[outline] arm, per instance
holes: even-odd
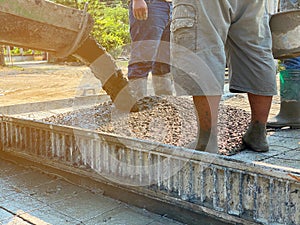
[[[133,0],[132,9],[134,17],[138,20],[146,20],[148,17],[148,8],[146,2],[143,0]]]

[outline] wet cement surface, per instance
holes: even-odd
[[[144,225],[160,225],[179,225],[180,223],[169,219],[160,215],[154,214],[142,209],[137,208],[107,197],[99,190],[89,190],[72,184],[57,176],[43,173],[32,168],[28,168],[22,167],[11,162],[0,159],[0,224],[10,225],[15,224],[21,225],[26,224],[36,224],[41,225],[46,224],[65,225],[86,224],[84,225],[109,224],[113,225],[117,224]]]
[[[291,129],[288,127],[280,129],[268,129],[267,133],[267,137],[270,147],[270,151],[266,153],[257,153],[249,150],[245,150],[229,157],[231,157],[245,163],[249,163],[249,162],[261,164],[261,163],[265,163],[266,165],[279,167],[285,169],[300,170],[300,160],[299,156],[300,150],[300,129]],[[37,120],[42,120],[49,117],[54,116],[68,114],[78,107],[70,107],[66,108],[51,110],[17,114],[11,115],[14,117]],[[238,94],[225,99],[222,103],[224,106],[228,106],[236,108],[242,110],[246,113],[250,113],[250,108],[245,94]],[[271,111],[269,116],[271,117],[275,116],[278,112],[280,103],[279,96],[274,96]],[[230,114],[228,114],[224,120],[223,126],[230,120]],[[190,115],[187,119],[194,120],[194,118]],[[90,117],[92,118],[92,124],[95,124],[94,118]],[[195,135],[195,130],[190,132]],[[196,127],[195,121],[191,121]],[[192,134],[190,140],[194,137]],[[234,115],[231,119],[235,119]],[[87,108],[91,107],[90,104]],[[151,126],[156,126],[155,124]]]

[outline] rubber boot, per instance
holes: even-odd
[[[129,81],[128,81],[130,92],[132,96],[135,100],[135,102],[131,109],[130,108],[130,112],[139,112],[144,107],[140,104],[139,100],[140,100],[147,96],[147,77],[144,78],[133,79],[129,79]]]
[[[198,128],[196,140],[193,141],[184,146],[187,148],[192,149],[194,149],[200,151],[204,151],[217,154],[218,152],[218,138],[217,131],[212,132],[210,131],[202,131]]]
[[[216,132],[212,132],[202,131],[200,129],[200,133],[198,135],[198,141],[196,147],[195,145],[195,150],[204,151],[217,154],[218,152],[218,137]]]
[[[169,73],[162,75],[152,75],[152,83],[154,90],[155,95],[159,95],[157,96],[164,95],[172,95],[173,93],[173,88],[171,74]]]
[[[269,128],[276,128],[289,127],[293,129],[300,128],[300,102],[298,101],[281,101],[280,110],[279,114],[272,118],[268,121],[267,126]]]
[[[132,96],[134,96],[136,100],[139,100],[147,96],[147,77],[144,78],[132,79],[129,80],[129,87],[132,94]]]
[[[242,138],[243,145],[241,149],[250,149],[256,152],[265,152],[269,151],[269,147],[267,139],[266,130],[266,125],[258,122],[251,122],[245,134]]]
[[[300,128],[300,70],[291,69],[289,70],[285,70],[280,72],[280,95],[281,101],[279,114],[269,120],[267,124],[267,128],[280,128],[285,127],[296,128]]]

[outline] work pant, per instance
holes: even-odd
[[[130,33],[132,43],[131,46],[131,51],[128,69],[128,78],[131,79],[146,77],[148,76],[149,72],[156,75],[162,75],[170,72],[170,67],[169,63],[170,59],[170,27],[172,4],[163,0],[145,0],[148,6],[148,20],[138,20],[134,18],[132,10],[132,1],[130,4],[129,11]]]
[[[172,45],[171,49],[172,57],[172,73],[175,83],[176,95],[191,95],[196,96],[219,95],[223,94],[223,90],[225,69],[226,62],[229,68],[230,86],[230,91],[235,92],[245,92],[258,95],[271,96],[277,94],[276,83],[276,70],[272,52],[272,39],[269,24],[269,13],[267,9],[267,0],[262,1],[244,0],[173,0],[173,15],[171,27],[172,35]]]

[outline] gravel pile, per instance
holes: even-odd
[[[142,111],[134,113],[122,113],[116,110],[112,103],[108,102],[85,109],[77,110],[68,113],[60,114],[44,119],[43,122],[72,126],[103,132],[117,134],[122,136],[131,137],[178,146],[185,146],[196,139],[197,127],[196,116],[194,112],[192,99],[187,97],[175,97],[169,96],[167,97],[149,97],[145,98],[139,103],[145,106]],[[219,119],[218,123],[219,133],[219,153],[225,155],[231,155],[237,153],[241,144],[241,139],[250,121],[250,115],[246,111],[221,104],[219,110]]]

